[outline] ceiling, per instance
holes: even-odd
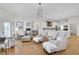
[[[79,16],[79,4],[77,3],[42,3],[43,14],[43,18],[46,19],[65,19],[65,18]],[[37,18],[37,10],[39,6],[38,7],[38,3],[0,3],[0,10],[4,10],[3,11],[11,14],[12,15],[17,16],[28,17],[33,18]]]

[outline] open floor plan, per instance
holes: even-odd
[[[1,4],[0,2],[0,55],[79,55],[79,50],[78,52],[79,48],[79,3],[3,3]]]

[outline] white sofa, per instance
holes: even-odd
[[[59,33],[59,31],[50,31],[52,32],[48,32],[48,40],[55,40]]]
[[[26,35],[20,38],[22,39],[20,40],[25,41],[31,41],[31,36],[30,35]]]
[[[59,35],[56,38],[55,40],[52,38],[48,41],[50,43],[50,46],[49,46],[49,44],[45,42],[43,43],[43,45],[42,45],[44,49],[50,54],[51,53],[55,52],[55,51],[60,51],[63,50],[67,48],[67,40],[69,36],[69,33],[68,32],[59,32]],[[54,48],[56,48],[56,50],[52,51],[51,50],[53,50]],[[47,44],[48,44],[48,47],[47,47]],[[51,46],[51,48],[49,48]],[[49,52],[50,50],[51,52]],[[54,44],[52,45],[52,44]],[[57,46],[55,47],[55,46]],[[57,47],[57,48],[56,48]]]
[[[0,43],[0,48],[4,48],[4,49],[13,47],[14,45],[15,47],[15,39],[11,38],[6,38],[4,42]]]
[[[11,47],[15,46],[15,39],[12,37],[8,38],[5,39],[8,40],[7,45],[8,45],[7,48],[11,48]]]
[[[40,43],[38,42],[43,42],[44,40],[43,41],[43,36],[42,35],[38,35],[38,36],[33,37],[33,42]]]

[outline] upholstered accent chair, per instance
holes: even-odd
[[[1,42],[0,43],[0,49],[5,49],[6,55],[7,53],[9,48],[13,47],[14,45],[15,47],[15,39],[14,39],[10,37],[11,38],[5,38],[5,40]]]
[[[7,48],[10,48],[15,46],[15,38],[11,37],[5,39],[8,40],[7,45],[8,45]]]
[[[64,50],[67,48],[67,42],[68,44],[67,40],[68,41],[69,34],[70,33],[66,32],[62,31],[64,32],[59,32],[58,36],[54,39],[53,38],[46,42],[50,42],[49,43],[44,42],[42,46],[43,46],[43,47],[49,54],[55,52],[59,51]],[[50,43],[50,46],[49,44]],[[57,50],[54,50],[55,49]]]

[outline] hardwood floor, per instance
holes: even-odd
[[[37,44],[31,41],[29,42],[23,42],[19,40],[16,40],[16,42],[15,47],[9,49],[7,53],[7,55],[47,55],[47,52],[42,48],[42,44],[41,43]],[[59,52],[53,53],[50,55],[79,55],[79,37],[77,37],[73,35],[74,36],[71,36],[68,40],[68,45],[67,49]],[[0,55],[6,55],[5,51],[0,51]]]

